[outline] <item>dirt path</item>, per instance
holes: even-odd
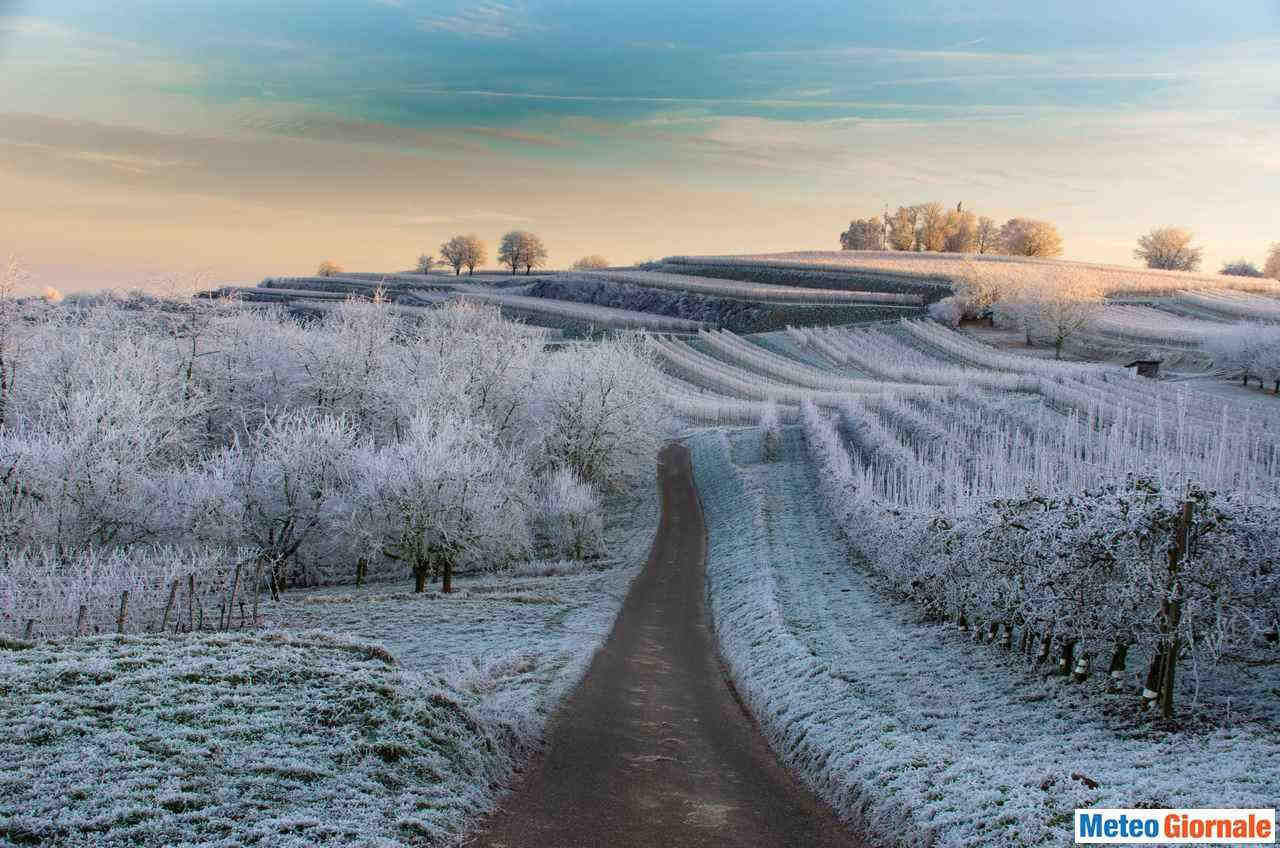
[[[494,848],[687,848],[691,846],[803,846],[813,848],[857,845],[832,812],[778,765],[775,757],[727,686],[705,610],[705,530],[687,449],[672,445],[660,454],[658,474],[664,512],[646,569],[634,583],[611,634],[580,685],[566,701],[550,726],[547,754],[535,763],[512,795],[475,832],[467,845]]]

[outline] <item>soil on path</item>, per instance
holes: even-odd
[[[467,845],[491,848],[681,848],[727,846],[831,848],[858,845],[832,811],[781,766],[726,682],[705,607],[705,529],[687,448],[671,444],[659,456],[658,479],[662,497],[662,517],[647,565],[633,584],[611,634],[584,678],[550,723],[547,753],[532,765],[521,784],[474,833]]]

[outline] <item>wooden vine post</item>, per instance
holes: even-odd
[[[1191,501],[1185,501],[1182,506],[1174,544],[1168,553],[1170,585],[1168,596],[1162,601],[1170,635],[1165,661],[1163,665],[1159,689],[1162,718],[1172,718],[1176,664],[1181,642],[1177,631],[1180,624],[1182,605],[1181,585],[1178,579],[1180,564],[1188,554],[1193,505]]]
[[[166,605],[164,609],[162,621],[158,632],[164,633],[167,629],[167,625],[169,618],[177,593],[179,581],[175,579],[171,583],[171,588]]]
[[[117,620],[117,633],[122,634],[125,632],[125,626],[127,615],[129,592],[127,589],[122,591],[121,600]]]
[[[231,630],[231,622],[235,605],[240,578],[242,564],[237,562],[234,569],[234,575],[230,587],[224,629]]]

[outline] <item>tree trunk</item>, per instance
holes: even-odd
[[[188,632],[195,630],[195,579],[194,575],[188,575]]]
[[[1061,352],[1063,344],[1063,340],[1059,339],[1055,341],[1055,359],[1061,360]]]
[[[416,564],[413,571],[415,580],[415,584],[414,593],[424,593],[427,575],[427,569],[425,564]]]
[[[1077,640],[1072,639],[1064,639],[1062,642],[1062,650],[1058,666],[1058,673],[1062,675],[1067,676],[1071,674],[1074,666],[1074,648]]]
[[[127,611],[129,594],[129,590],[123,590],[117,620],[117,633],[122,634],[125,632],[125,627],[127,616]]]
[[[446,558],[443,564],[443,581],[442,592],[447,594],[452,592],[453,564],[451,558]]]
[[[87,613],[87,605],[80,605],[77,619],[76,634],[78,636],[84,635]]]
[[[1157,643],[1145,681],[1142,695],[1145,707],[1158,698],[1158,691],[1163,674],[1163,660],[1166,650],[1166,644],[1162,641]]]

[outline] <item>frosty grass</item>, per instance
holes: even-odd
[[[657,523],[657,501],[648,482],[641,498],[613,505],[607,532],[612,561],[604,568],[576,563],[532,564],[511,574],[460,577],[455,595],[413,594],[406,583],[289,593],[280,605],[268,604],[262,631],[184,636],[98,636],[37,645],[0,644],[0,845],[131,846],[394,846],[456,843],[468,821],[489,809],[538,741],[550,713],[583,674],[608,633],[631,581],[643,563]]]
[[[1192,723],[1190,729],[1168,733],[1133,715],[1133,694],[1107,696],[1095,684],[1071,685],[1044,675],[988,645],[975,645],[951,629],[918,621],[911,606],[885,597],[832,533],[798,427],[784,430],[781,462],[761,462],[761,430],[703,432],[690,439],[709,535],[708,587],[716,632],[736,686],[778,754],[873,845],[948,846],[1034,846],[1070,844],[1075,807],[1280,807],[1280,731],[1274,710],[1242,702],[1240,720]],[[1250,695],[1274,701],[1276,680],[1261,680]],[[1074,773],[1099,782],[1090,790]]]

